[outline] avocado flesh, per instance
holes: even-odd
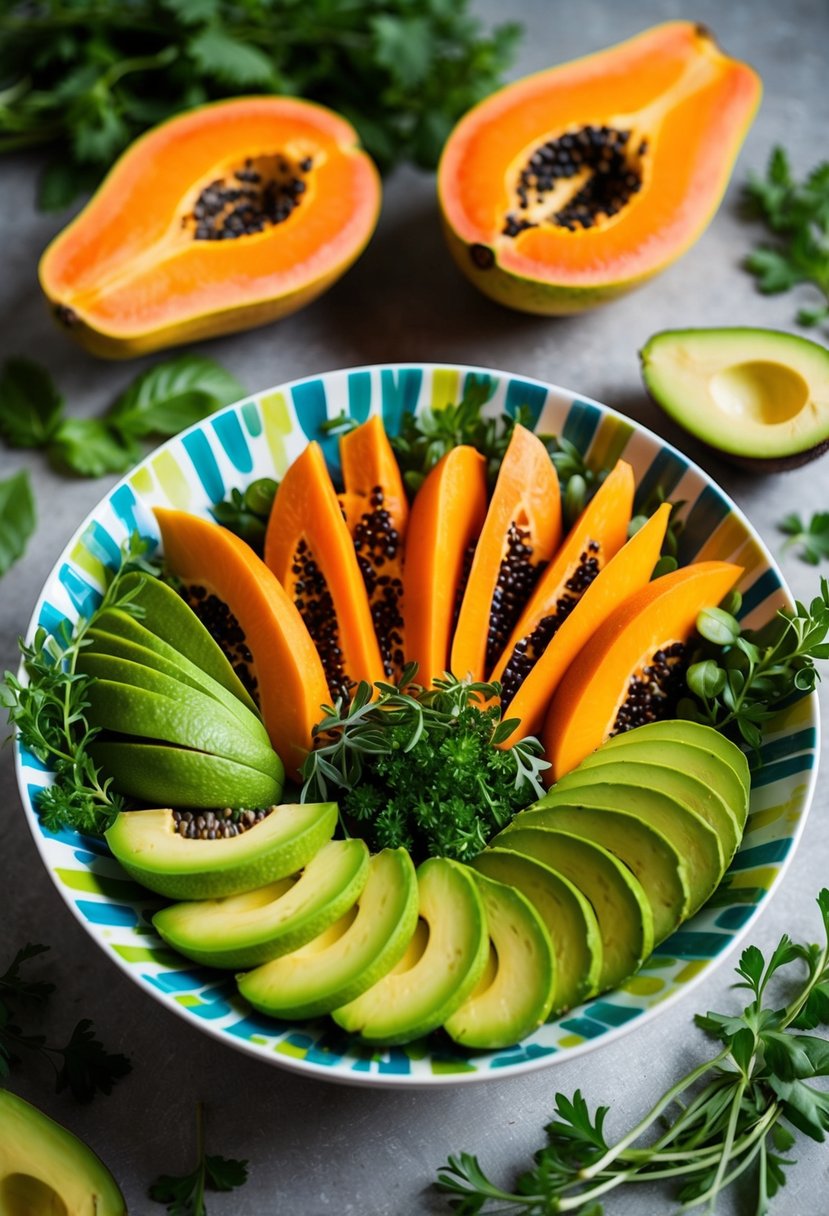
[[[6,1090],[0,1090],[0,1212],[5,1216],[126,1216],[126,1204],[113,1176],[91,1149],[73,1134],[33,1106]]]
[[[102,741],[95,739],[89,749],[92,759],[113,782],[114,790],[152,805],[170,803],[179,808],[219,809],[229,806],[233,808],[260,808],[277,804],[282,794],[284,780],[267,775],[260,770],[225,758],[166,744]]]
[[[198,617],[173,588],[159,579],[139,571],[126,575],[121,584],[123,593],[133,592],[134,601],[145,611],[141,623],[165,643],[170,646],[223,686],[255,712],[256,705],[234,670],[223,650]]]
[[[112,853],[131,877],[152,891],[178,900],[210,899],[244,893],[294,874],[304,867],[325,842],[331,839],[338,822],[338,809],[335,803],[279,805],[266,817],[239,835],[212,840],[190,839],[176,833],[172,810],[162,809],[121,812],[104,835]]]
[[[601,937],[595,911],[581,891],[561,875],[535,859],[504,848],[489,846],[471,863],[475,870],[488,877],[516,889],[527,898],[538,913],[550,937],[554,955],[554,966],[552,1012],[559,1013],[571,1008],[598,991],[603,962]]]
[[[347,1031],[359,1033],[364,1039],[394,1045],[422,1037],[442,1025],[467,998],[483,974],[489,955],[489,941],[483,904],[470,870],[446,858],[432,857],[423,862],[417,870],[420,921],[406,953],[398,964],[360,997],[331,1011],[333,1019]]]
[[[596,763],[592,766],[581,766],[558,781],[554,788],[572,790],[588,785],[607,783],[651,789],[669,796],[686,806],[688,810],[702,817],[716,831],[722,842],[726,866],[739,845],[742,833],[737,815],[712,786],[682,770],[677,770],[667,765],[640,761],[635,758],[615,761],[611,752],[602,763]]]
[[[559,791],[554,786],[536,806],[565,806],[577,809],[582,807],[625,811],[653,827],[674,844],[680,856],[686,860],[691,898],[689,916],[699,909],[717,886],[726,868],[725,854],[718,835],[702,818],[673,799],[651,790],[608,783]]]
[[[688,915],[692,903],[691,882],[688,865],[673,842],[651,825],[642,821],[629,811],[539,805],[519,813],[505,833],[517,828],[560,828],[585,839],[597,842],[624,862],[637,878],[651,905],[653,923],[654,945],[667,938]]]
[[[534,858],[565,877],[585,895],[596,913],[602,942],[602,966],[598,986],[603,990],[615,987],[637,970],[653,948],[653,915],[645,892],[632,872],[609,851],[599,844],[557,829],[526,828],[512,827],[499,834],[492,843],[504,849],[511,849]]]
[[[368,877],[369,850],[364,841],[356,838],[326,842],[313,856],[299,875],[281,879],[251,891],[229,897],[174,904],[153,916],[153,926],[165,942],[187,958],[206,965],[234,969],[252,967],[301,947],[345,915],[357,900]]]
[[[727,456],[758,462],[780,462],[791,467],[821,453],[829,444],[829,349],[802,337],[777,331],[745,328],[664,331],[651,338],[640,353],[644,383],[657,404],[684,429]]]
[[[487,878],[483,874],[473,871],[484,905],[491,944],[489,964],[477,987],[458,1010],[444,1024],[444,1029],[458,1043],[469,1048],[494,1050],[515,1044],[539,1027],[550,1013],[554,995],[554,955],[550,937],[540,917],[529,900],[516,889]]]
[[[279,1019],[316,1017],[351,1002],[374,985],[399,962],[411,940],[418,921],[418,887],[415,869],[407,850],[384,850],[371,857],[367,881],[353,908],[332,925],[303,946],[236,978],[240,993],[254,1008]]]

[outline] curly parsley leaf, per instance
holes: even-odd
[[[249,1162],[205,1153],[202,1105],[197,1103],[197,1146],[198,1158],[195,1170],[182,1176],[161,1175],[148,1187],[148,1195],[155,1202],[166,1205],[169,1216],[207,1216],[204,1191],[228,1192],[242,1186],[247,1180]]]
[[[83,1019],[75,1027],[67,1044],[61,1048],[47,1049],[60,1056],[62,1062],[57,1075],[56,1088],[58,1092],[67,1087],[78,1102],[89,1102],[98,1092],[108,1095],[117,1081],[131,1071],[131,1062],[122,1053],[110,1053],[96,1037],[93,1024],[90,1019]]]
[[[806,523],[795,512],[786,516],[778,523],[778,530],[789,538],[784,543],[783,550],[800,545],[798,555],[802,561],[812,565],[818,565],[821,560],[829,560],[829,512],[815,512]]]
[[[36,509],[29,476],[27,470],[22,470],[0,482],[0,577],[4,574],[23,554],[36,526]]]

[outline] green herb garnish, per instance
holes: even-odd
[[[132,382],[102,418],[76,419],[65,415],[65,403],[47,370],[31,360],[17,357],[7,360],[0,373],[0,435],[11,447],[45,450],[53,465],[81,476],[96,477],[128,470],[142,454],[141,439],[169,437],[245,395],[242,385],[212,359],[188,353],[155,365]]]
[[[196,1112],[198,1164],[191,1173],[182,1176],[160,1175],[149,1187],[148,1196],[157,1203],[165,1204],[169,1216],[207,1216],[204,1191],[228,1192],[242,1186],[247,1180],[247,1161],[231,1159],[205,1153],[203,1117],[201,1104],[197,1104]]]
[[[245,93],[281,93],[305,97],[332,107],[354,122],[364,146],[384,169],[406,158],[433,169],[449,132],[464,112],[498,86],[521,31],[516,24],[502,24],[487,34],[468,11],[468,0],[349,0],[348,4],[321,0],[134,0],[126,7],[101,0],[42,0],[35,6],[7,3],[0,21],[0,78],[5,82],[0,107],[0,153],[38,146],[54,152],[41,183],[40,206],[62,208],[99,179],[119,153],[146,128],[203,102]]]
[[[829,559],[829,512],[815,512],[805,524],[798,514],[792,513],[783,518],[778,525],[778,530],[788,537],[783,546],[784,550],[796,545],[800,545],[799,558],[810,565],[818,565],[822,559]]]
[[[31,1052],[53,1065],[55,1072],[57,1093],[67,1088],[78,1102],[88,1102],[98,1093],[110,1094],[114,1084],[131,1070],[130,1061],[122,1054],[108,1052],[95,1036],[93,1024],[89,1019],[83,1019],[76,1025],[68,1042],[62,1046],[49,1045],[43,1035],[25,1031],[17,1022],[21,1005],[42,1004],[55,990],[55,984],[41,980],[30,980],[21,973],[26,963],[48,951],[49,947],[38,944],[28,944],[18,951],[7,970],[0,977],[0,1078],[7,1078],[13,1065],[19,1061],[19,1051]]]
[[[212,506],[211,512],[217,522],[246,541],[261,557],[269,518],[278,486],[277,482],[270,478],[260,478],[251,483],[243,492],[235,488],[230,491],[228,497]]]
[[[745,192],[749,212],[763,219],[777,239],[773,245],[759,247],[746,258],[746,267],[757,278],[759,290],[769,295],[784,292],[801,283],[811,284],[823,296],[823,302],[814,307],[800,309],[796,318],[801,325],[814,326],[829,320],[829,161],[821,163],[800,183],[793,178],[787,154],[780,146],[773,148],[765,178],[751,174]]]
[[[66,828],[89,834],[102,834],[125,804],[111,789],[111,779],[103,779],[89,755],[89,746],[99,732],[89,725],[83,713],[87,709],[86,693],[92,678],[76,672],[77,657],[86,642],[86,635],[100,613],[115,606],[139,616],[141,611],[134,598],[140,588],[122,589],[123,576],[134,569],[150,569],[144,559],[148,543],[134,534],[123,546],[121,565],[112,576],[97,610],[90,617],[80,617],[74,629],[65,621],[56,635],[38,627],[31,643],[19,643],[28,682],[22,682],[9,671],[0,687],[0,702],[8,711],[8,722],[16,728],[23,745],[54,772],[54,783],[39,790],[36,807],[46,828],[55,831]]]
[[[807,606],[797,600],[794,612],[781,609],[761,630],[743,630],[733,613],[740,606],[733,596],[725,608],[707,608],[697,618],[697,630],[702,640],[685,675],[690,695],[679,700],[677,715],[706,723],[728,733],[737,732],[751,747],[759,747],[762,741],[761,724],[773,716],[788,700],[813,691],[819,678],[814,661],[829,659],[829,582],[822,577],[819,595]]]
[[[361,681],[346,711],[341,704],[323,707],[325,716],[313,731],[319,745],[308,755],[302,770],[304,802],[336,797],[347,819],[352,818],[373,849],[404,846],[417,856],[434,855],[470,859],[483,849],[494,832],[506,826],[515,813],[544,792],[538,775],[549,766],[535,737],[525,737],[506,750],[498,747],[517,728],[517,720],[500,721],[500,705],[487,703],[500,694],[499,684],[458,680],[448,675],[427,692],[413,683],[418,667],[409,663],[397,685],[377,681],[374,701],[370,684]]]
[[[604,1197],[620,1185],[676,1178],[680,1211],[715,1210],[718,1197],[739,1178],[744,1185],[752,1177],[756,1200],[752,1209],[760,1216],[768,1212],[770,1200],[786,1182],[785,1169],[795,1163],[785,1156],[795,1143],[797,1131],[821,1143],[829,1129],[829,1095],[808,1082],[829,1075],[829,1039],[799,1032],[829,1025],[829,890],[823,889],[818,898],[825,940],[823,946],[795,944],[784,935],[767,963],[757,946],[751,946],[740,956],[737,987],[749,990],[753,1000],[737,1015],[711,1013],[694,1019],[703,1030],[723,1044],[722,1051],[684,1076],[659,1099],[642,1121],[611,1145],[603,1129],[609,1108],[602,1105],[593,1116],[579,1090],[570,1098],[557,1093],[555,1115],[546,1128],[547,1142],[534,1156],[535,1167],[521,1176],[513,1193],[491,1184],[476,1157],[466,1153],[451,1157],[439,1173],[438,1189],[454,1196],[452,1207],[462,1216],[491,1211],[526,1216],[549,1216],[569,1212],[584,1216],[602,1216]],[[805,965],[806,974],[787,1004],[779,1006],[769,1000],[769,981],[794,964]]]
[[[35,503],[28,472],[22,470],[0,482],[0,577],[23,555],[27,543],[34,531],[36,523]]]

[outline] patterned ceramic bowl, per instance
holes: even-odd
[[[169,950],[155,935],[149,921],[159,902],[127,877],[99,840],[44,830],[33,807],[38,789],[50,781],[50,774],[18,743],[17,768],[21,796],[40,854],[63,898],[94,940],[135,982],[195,1026],[269,1063],[343,1083],[402,1087],[467,1082],[528,1071],[591,1049],[641,1024],[710,972],[745,933],[779,881],[802,830],[813,791],[818,740],[816,696],[799,700],[771,722],[753,780],[750,814],[744,840],[722,884],[704,908],[658,948],[641,970],[623,985],[546,1024],[513,1048],[470,1056],[429,1040],[381,1051],[365,1047],[326,1020],[289,1024],[258,1016],[238,997],[232,977],[193,966]],[[78,530],[48,578],[31,622],[50,630],[95,608],[107,568],[117,562],[121,542],[135,529],[157,541],[152,505],[174,506],[204,515],[230,489],[267,475],[280,477],[309,439],[320,439],[333,473],[337,473],[337,440],[320,434],[320,423],[344,411],[359,421],[380,412],[390,433],[398,430],[403,413],[458,400],[468,376],[485,377],[491,391],[487,411],[509,413],[528,405],[540,431],[566,437],[597,466],[612,464],[622,454],[635,470],[640,504],[658,487],[685,505],[680,560],[726,558],[744,566],[742,615],[749,625],[760,624],[789,599],[777,567],[746,519],[704,472],[656,436],[604,406],[544,383],[484,369],[436,365],[386,365],[334,372],[271,389],[224,410],[160,447],[104,498]]]

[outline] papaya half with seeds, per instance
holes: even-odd
[[[446,143],[438,171],[438,192],[448,246],[459,267],[482,292],[505,305],[537,314],[562,315],[579,312],[627,292],[665,268],[696,241],[714,214],[727,185],[732,166],[761,98],[761,83],[753,69],[723,54],[707,29],[688,21],[662,24],[616,46],[509,84],[477,105],[459,122]]]
[[[570,666],[549,706],[541,737],[551,767],[543,776],[548,783],[570,771],[609,738],[658,719],[675,717],[675,704],[683,689],[687,644],[694,631],[697,616],[703,608],[718,604],[743,574],[742,567],[722,561],[707,561],[680,568],[654,580],[623,601],[602,623]]]
[[[237,672],[245,675],[254,690],[270,740],[291,775],[296,776],[312,743],[312,728],[321,718],[321,706],[330,699],[322,663],[300,615],[274,575],[244,541],[220,526],[185,512],[155,507],[161,535],[166,569],[180,580],[194,610],[222,647],[233,656]]]
[[[344,273],[369,241],[378,217],[381,192],[377,170],[359,146],[356,132],[347,121],[325,107],[295,98],[262,96],[234,99],[197,108],[160,125],[135,142],[119,160],[85,209],[46,249],[39,266],[40,283],[58,321],[92,353],[110,358],[131,357],[167,346],[262,325],[295,311],[316,297]]]

